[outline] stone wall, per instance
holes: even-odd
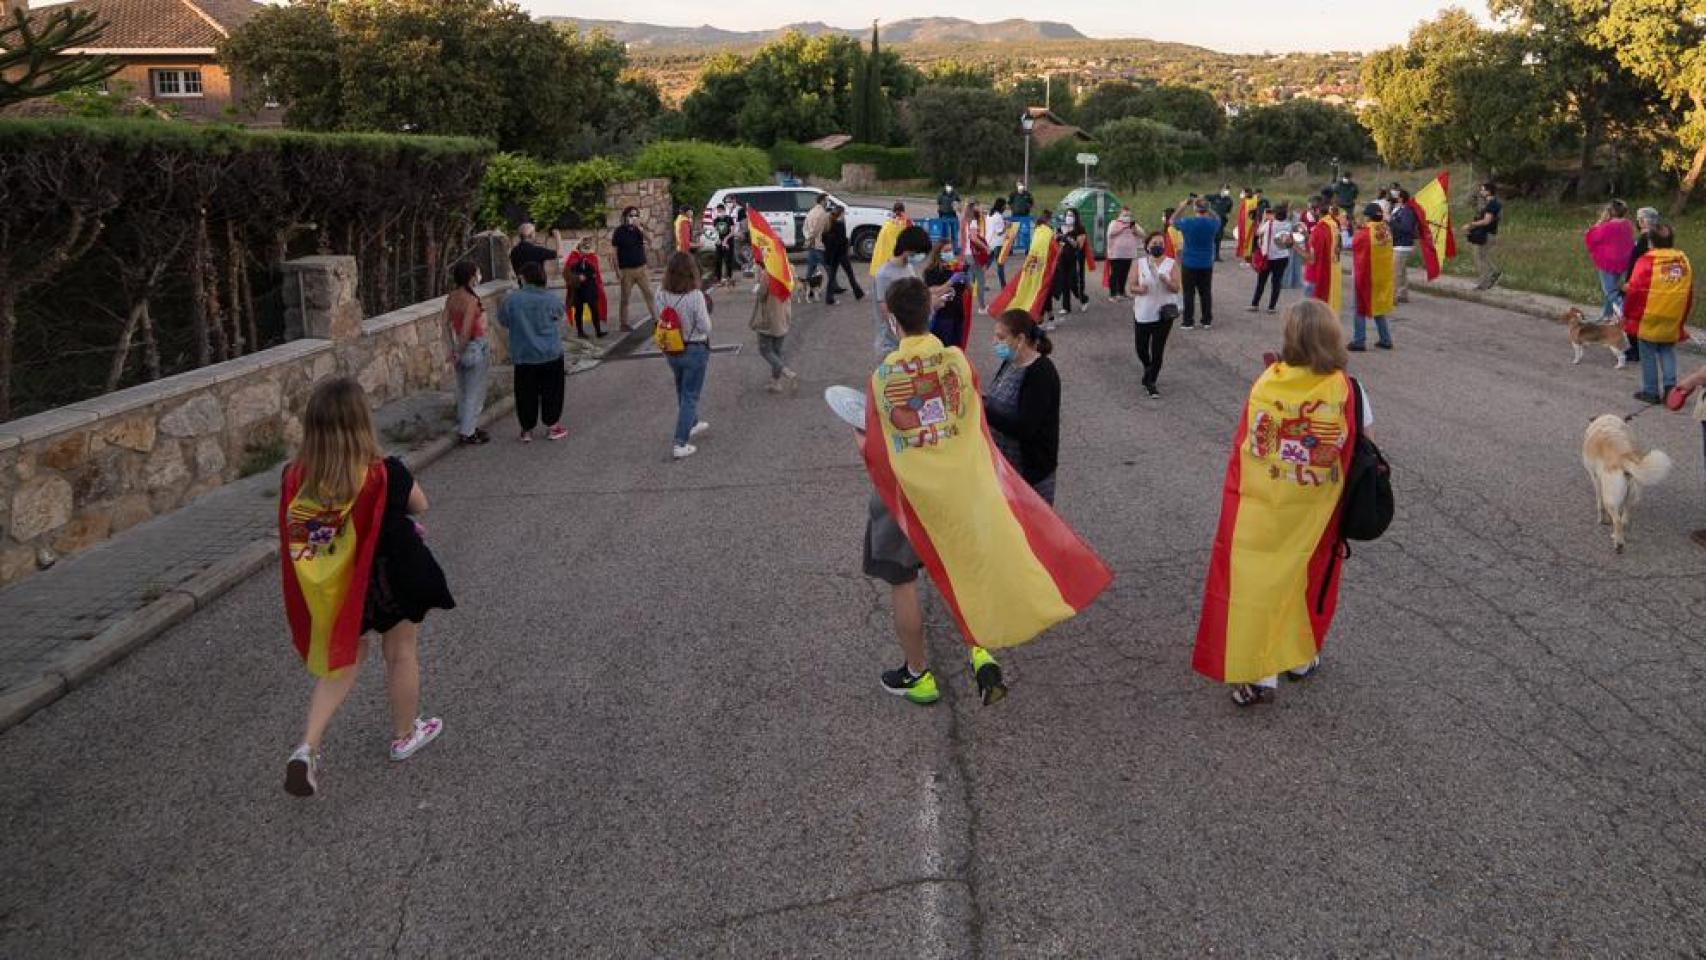
[[[611,232],[620,224],[622,211],[630,205],[640,210],[640,227],[647,233],[649,267],[660,271],[668,255],[673,252],[673,206],[669,193],[670,182],[666,177],[610,184],[606,191],[606,224],[601,228],[563,231],[560,244],[562,251],[572,250],[584,237],[591,236],[595,242],[595,249],[608,280],[615,278],[615,259],[610,240]]]
[[[249,473],[276,468],[300,440],[299,416],[314,383],[337,374],[357,377],[376,407],[421,391],[454,389],[441,332],[442,297],[351,324],[359,314],[353,258],[315,257],[288,264],[287,273],[306,294],[307,314],[293,321],[299,329],[320,333],[254,354],[0,425],[0,584],[9,583]],[[480,289],[493,319],[511,283],[497,280]],[[495,353],[508,358],[500,329],[492,323]],[[493,371],[500,394],[508,390],[509,380]]]

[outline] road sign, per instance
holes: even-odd
[[[1096,154],[1086,153],[1078,153],[1075,161],[1080,165],[1093,166],[1099,164],[1099,159]]]

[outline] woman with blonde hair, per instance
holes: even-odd
[[[302,419],[303,439],[299,456],[284,469],[279,508],[279,529],[285,608],[295,647],[315,680],[303,736],[287,762],[285,790],[296,796],[312,796],[316,792],[321,740],[332,718],[352,690],[366,651],[368,633],[381,634],[392,720],[391,760],[403,762],[442,733],[442,719],[419,717],[418,626],[429,610],[455,608],[441,569],[426,546],[417,518],[427,510],[426,496],[400,459],[383,457],[364,391],[354,379],[338,378],[322,382],[311,395]]]
[[[1374,417],[1360,386],[1344,372],[1349,359],[1342,329],[1327,304],[1311,299],[1292,305],[1285,313],[1283,350],[1254,383],[1234,437],[1192,662],[1193,668],[1213,680],[1231,685],[1231,699],[1242,708],[1268,699],[1281,673],[1300,680],[1313,673],[1335,612],[1341,571],[1340,504],[1357,432],[1366,432]]]

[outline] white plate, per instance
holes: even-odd
[[[866,398],[864,393],[848,386],[834,385],[825,389],[824,398],[826,402],[838,417],[857,430],[864,430],[866,423]]]

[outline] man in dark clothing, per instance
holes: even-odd
[[[532,222],[523,222],[518,229],[518,242],[511,250],[509,255],[513,276],[520,278],[522,263],[535,262],[543,265],[555,262],[558,254],[548,247],[536,243],[536,228]]]
[[[959,249],[959,232],[958,207],[959,199],[952,184],[945,184],[937,199],[938,212],[937,217],[954,251]]]
[[[1226,226],[1230,221],[1233,208],[1233,201],[1229,184],[1223,184],[1219,193],[1208,198],[1209,205],[1219,219],[1221,224],[1215,238],[1214,260],[1220,260],[1220,246],[1224,242]],[[1187,206],[1182,208],[1188,212],[1191,207]],[[1194,201],[1197,198],[1193,195],[1190,199]]]
[[[620,283],[619,322],[621,331],[632,331],[627,316],[630,287],[637,287],[654,322],[657,316],[647,268],[646,236],[639,224],[639,209],[631,206],[624,209],[621,223],[612,234],[612,244],[615,250]]]
[[[1475,257],[1479,278],[1476,288],[1482,290],[1490,289],[1499,279],[1502,274],[1496,263],[1494,254],[1502,213],[1502,205],[1496,196],[1496,186],[1491,182],[1486,182],[1480,187],[1481,208],[1478,218],[1470,223],[1465,238],[1475,247]]]
[[[1347,211],[1354,211],[1354,205],[1360,190],[1353,180],[1351,171],[1345,170],[1333,188],[1334,198],[1341,208]]]
[[[1018,217],[1029,217],[1035,200],[1024,182],[1016,183],[1016,189],[1009,199],[1009,207],[1012,215]]]
[[[1388,219],[1389,228],[1393,238],[1394,258],[1395,300],[1399,303],[1408,302],[1408,266],[1415,247],[1419,239],[1419,222],[1414,211],[1409,205],[1411,198],[1407,191],[1395,187],[1388,193],[1391,200],[1391,213]]]
[[[1214,255],[1218,248],[1217,238],[1223,229],[1223,223],[1211,210],[1207,201],[1198,198],[1193,205],[1181,206],[1189,214],[1175,218],[1173,226],[1182,236],[1180,260],[1183,302],[1182,329],[1195,328],[1195,305],[1199,300],[1202,308],[1202,329],[1212,328],[1212,287]]]
[[[716,208],[712,223],[717,237],[716,248],[716,269],[714,279],[726,283],[733,283],[735,271],[735,256],[734,252],[735,232],[735,219],[728,211],[725,204],[719,203]]]

